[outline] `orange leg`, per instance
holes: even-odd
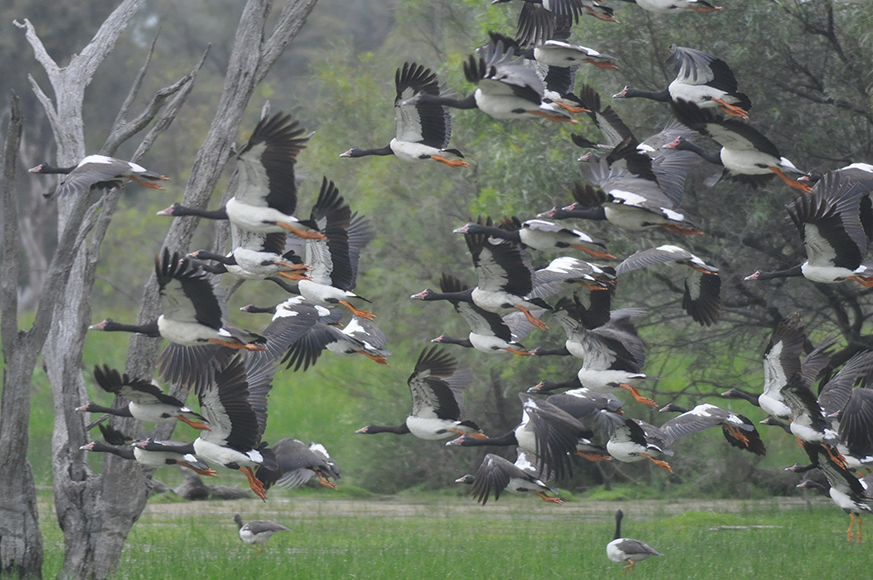
[[[563,108],[571,113],[587,113],[591,111],[583,107],[577,107],[568,105],[560,101],[555,101],[555,104]]]
[[[732,435],[738,440],[743,443],[748,448],[749,440],[747,436],[736,429],[732,427],[728,426],[724,426],[728,431]]]
[[[796,180],[794,180],[785,175],[778,167],[768,166],[768,169],[772,171],[784,181],[788,185],[795,188],[799,189],[804,192],[809,194],[813,188],[806,184]]]
[[[602,252],[590,249],[584,246],[577,244],[573,244],[569,247],[580,250],[590,255],[595,258],[601,259],[616,260],[617,258],[611,254],[607,252]]]
[[[389,366],[386,357],[377,355],[374,355],[362,350],[358,351],[358,353],[363,355],[369,358],[379,364]]]
[[[588,62],[599,68],[604,69],[619,69],[615,64],[608,62],[601,62],[590,59],[584,59]]]
[[[846,464],[845,459],[839,451],[829,445],[824,445],[824,447],[832,461],[844,469],[847,468]]]
[[[847,278],[848,280],[852,280],[857,282],[861,284],[866,287],[870,287],[873,286],[873,278],[867,277],[866,278],[857,276],[852,276]]]
[[[862,519],[861,514],[857,515],[857,541],[860,545],[862,541]]]
[[[243,349],[251,351],[262,351],[267,350],[265,346],[258,344],[233,343],[225,341],[218,339],[209,339],[208,342],[225,346],[229,348],[236,349]]]
[[[524,306],[520,305],[515,305],[515,308],[523,312],[528,321],[532,324],[538,328],[542,330],[548,330],[549,327],[543,322],[532,315]]]
[[[511,347],[509,347],[505,349],[506,351],[514,354],[520,356],[528,356],[532,355],[532,353],[527,351],[521,350],[516,349]]]
[[[626,570],[633,568],[635,564],[635,561],[631,559],[628,559],[629,564],[623,568]]]
[[[568,122],[572,124],[578,124],[577,120],[555,114],[551,114],[544,111],[538,110],[533,111],[528,111],[531,115],[539,116],[555,122]]]
[[[211,428],[203,423],[190,420],[185,417],[180,415],[181,416],[177,416],[177,419],[187,424],[194,429],[211,431]]]
[[[148,182],[143,181],[134,176],[128,176],[131,180],[136,182],[147,188],[153,189],[164,190],[164,188],[156,184]],[[162,176],[157,179],[168,180],[169,178]]]
[[[489,439],[484,433],[478,432],[469,433],[466,431],[459,429],[448,429],[447,432],[458,434],[463,436],[466,435],[473,438],[482,439]]]
[[[640,456],[645,458],[649,460],[659,467],[666,470],[671,473],[673,473],[671,468],[667,462],[662,460],[658,460],[646,454],[640,454]]]
[[[850,544],[853,540],[853,536],[852,531],[854,525],[855,519],[855,515],[850,513],[850,525],[847,532],[847,540]]]
[[[711,6],[713,7],[706,6],[702,6],[690,5],[687,7],[691,9],[702,13],[706,13],[723,10],[723,8],[719,6]]]
[[[190,469],[201,475],[215,477],[217,477],[217,473],[212,468],[202,469],[198,468],[191,465],[186,462],[182,461],[178,461],[177,465]]]
[[[451,167],[469,167],[469,163],[461,159],[451,160],[441,156],[436,155],[432,155],[431,158],[432,159],[439,162]]]
[[[337,486],[331,482],[320,473],[319,472],[315,472],[318,478],[321,485],[328,487],[334,490],[337,490]]]
[[[312,277],[296,272],[278,272],[277,274],[281,277],[294,281],[305,280],[310,280]]]
[[[593,16],[598,19],[603,21],[610,22],[619,23],[619,21],[610,15],[599,13],[588,7],[586,7],[586,10],[589,15]]]
[[[302,239],[312,239],[326,241],[327,237],[320,233],[311,231],[303,230],[284,222],[276,222],[276,225],[290,231]]]
[[[619,386],[629,391],[633,397],[637,402],[651,406],[657,407],[660,406],[651,399],[642,396],[638,390],[632,386],[627,384],[620,384]]]
[[[374,320],[376,316],[368,311],[358,309],[346,301],[342,300],[338,303],[346,307],[356,316],[369,320]]]
[[[711,100],[719,104],[719,108],[726,113],[731,116],[738,117],[744,119],[748,119],[748,113],[743,109],[737,106],[728,103],[720,99],[712,98]]]
[[[287,268],[293,271],[305,271],[311,269],[307,264],[296,264],[282,260],[277,260],[272,262],[273,264],[278,266]]]
[[[242,467],[238,469],[245,474],[249,482],[250,487],[254,493],[264,501],[266,502],[266,491],[264,488],[263,483],[258,480],[250,467]]]
[[[541,491],[533,492],[540,497],[545,501],[550,503],[563,504],[563,500],[558,497],[553,497],[548,495]]]

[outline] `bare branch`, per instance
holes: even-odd
[[[22,123],[18,96],[10,92],[10,120],[2,155],[2,200],[0,206],[5,217],[3,227],[3,245],[2,266],[4,274],[0,279],[0,331],[4,353],[10,353],[17,338],[18,330],[18,296],[17,291],[20,249],[20,233],[17,219],[18,211],[15,182],[18,159],[17,153],[21,139]]]
[[[279,16],[279,20],[270,37],[264,44],[261,53],[261,60],[256,77],[256,84],[260,83],[281,55],[287,46],[294,38],[305,23],[309,14],[318,0],[292,0],[285,5]]]
[[[138,94],[151,62],[156,44],[160,34],[160,28],[152,41],[144,64],[138,72],[124,101],[112,125],[113,129],[110,133],[114,133],[116,128],[123,125],[133,102]],[[105,143],[102,149],[107,149]]]
[[[76,76],[83,81],[85,85],[89,84],[94,74],[107,55],[112,51],[119,36],[126,28],[131,18],[144,4],[146,0],[124,0],[107,18],[87,46],[77,55],[72,58],[67,70],[76,71]]]
[[[60,75],[62,70],[48,53],[41,40],[36,33],[35,29],[30,21],[26,17],[22,23],[14,19],[13,23],[17,28],[25,29],[25,36],[34,51],[34,55],[37,61],[44,69],[48,75],[51,82]]]

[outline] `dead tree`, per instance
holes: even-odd
[[[26,459],[30,380],[40,351],[52,389],[56,418],[52,441],[55,504],[60,525],[65,534],[65,558],[61,578],[106,578],[117,570],[125,537],[144,507],[148,495],[147,476],[136,464],[105,457],[102,476],[92,473],[78,448],[87,440],[83,416],[72,411],[85,401],[82,352],[91,312],[91,295],[100,248],[120,193],[114,188],[92,204],[89,195],[57,202],[59,239],[33,329],[19,333],[16,322],[15,274],[2,279],[3,344],[7,365],[4,376],[3,437],[0,466],[9,466],[0,476],[0,576],[8,572],[25,577],[41,577],[42,547],[36,520],[35,491]],[[283,8],[269,37],[264,34],[272,3],[267,0],[248,0],[239,23],[221,100],[214,121],[196,159],[183,201],[187,205],[206,206],[231,151],[242,115],[254,90],[302,26],[317,0],[290,0]],[[39,63],[45,68],[55,96],[53,102],[32,78],[32,86],[48,115],[57,145],[59,165],[72,164],[85,155],[82,104],[85,89],[124,28],[145,0],[125,0],[106,20],[90,43],[62,69],[44,49],[30,22],[20,23]],[[101,153],[111,155],[120,145],[154,123],[134,154],[133,161],[143,156],[175,117],[191,89],[202,59],[188,75],[157,93],[141,114],[127,118],[148,66],[148,61],[137,77]],[[151,376],[157,356],[157,341],[133,337],[127,369],[141,376]],[[20,235],[13,218],[4,221],[4,265],[6,273],[17,273]],[[196,220],[175,220],[163,245],[172,249],[185,249],[196,226]],[[15,172],[4,171],[3,215],[17,216],[12,187]],[[154,318],[158,312],[154,279],[148,286],[139,319]],[[18,149],[15,124],[11,122],[4,162]],[[150,264],[151,255],[145,255],[143,261]]]

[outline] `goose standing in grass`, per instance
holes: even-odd
[[[616,525],[614,539],[607,544],[606,550],[608,558],[613,562],[620,564],[628,563],[625,569],[630,569],[638,562],[653,556],[663,556],[663,555],[642,541],[621,537],[621,525],[624,514],[620,509],[615,513]]]
[[[508,352],[522,357],[531,354],[520,343],[533,327],[523,316],[521,312],[516,312],[503,317],[496,313],[482,309],[473,302],[471,288],[467,288],[457,277],[443,273],[440,280],[441,292],[435,292],[429,289],[411,296],[411,298],[425,301],[446,300],[454,306],[456,312],[463,318],[471,330],[467,339],[457,339],[443,334],[431,341],[446,344],[454,344],[478,350],[490,354],[500,352]]]
[[[539,473],[553,472],[555,479],[561,479],[566,475],[572,475],[572,457],[576,452],[580,440],[588,440],[593,434],[582,423],[567,412],[548,402],[534,398],[524,393],[518,393],[522,403],[522,420],[516,427],[501,436],[489,438],[465,435],[447,442],[447,446],[518,446],[537,457],[539,462]]]
[[[560,504],[564,502],[556,495],[558,491],[551,487],[541,479],[535,458],[532,460],[523,449],[517,448],[517,460],[514,463],[498,455],[489,453],[484,458],[475,475],[466,475],[455,482],[472,484],[472,495],[483,507],[493,491],[495,502],[504,491],[521,494],[530,493],[537,495],[545,501],[551,503]]]
[[[50,174],[62,174],[66,175],[53,193],[43,194],[48,199],[54,197],[61,198],[71,195],[78,195],[95,188],[106,189],[122,186],[126,179],[134,181],[150,189],[165,189],[155,182],[170,179],[162,175],[151,171],[135,163],[114,158],[103,155],[90,155],[83,158],[77,165],[68,167],[55,167],[45,162],[30,169],[29,173]]]
[[[452,167],[465,167],[469,166],[458,149],[447,149],[451,134],[451,117],[447,107],[435,103],[421,102],[410,104],[406,102],[418,93],[425,93],[439,97],[442,91],[436,76],[430,69],[412,62],[407,62],[395,72],[396,97],[394,102],[395,122],[395,136],[386,147],[371,149],[362,149],[355,146],[339,156],[353,158],[374,155],[378,156],[393,155],[404,161],[411,162],[430,159]]]
[[[813,282],[832,284],[848,280],[856,281],[867,287],[873,286],[873,264],[865,262],[870,241],[862,221],[861,204],[871,190],[866,183],[852,183],[837,172],[828,173],[816,185],[812,195],[803,195],[788,207],[788,213],[798,230],[808,259],[803,263],[784,270],[767,272],[759,270],[745,278],[745,280],[766,280],[777,278],[802,276]]]
[[[749,125],[735,119],[724,119],[710,109],[702,109],[693,103],[680,100],[671,103],[674,114],[680,122],[717,142],[721,147],[717,160],[712,156],[701,154],[702,149],[681,138],[664,147],[692,150],[707,159],[723,166],[722,175],[713,179],[707,180],[706,185],[713,185],[720,179],[734,179],[753,187],[763,186],[776,175],[788,185],[807,193],[812,189],[804,183],[788,176],[788,174],[801,175],[805,174],[789,160],[781,155],[777,147],[761,133]]]
[[[266,400],[272,385],[275,366],[247,370],[242,358],[236,355],[227,365],[215,372],[215,384],[199,395],[200,410],[210,426],[210,431],[203,431],[194,442],[181,445],[170,445],[149,440],[135,445],[148,451],[176,451],[194,454],[203,459],[243,473],[247,477],[251,490],[266,502],[266,490],[263,483],[255,477],[254,468],[262,466],[269,470],[277,470],[276,458],[261,437],[266,427],[267,415]]]
[[[628,257],[616,267],[616,277],[638,269],[664,263],[672,263],[689,267],[693,274],[683,280],[684,289],[682,307],[700,325],[710,326],[718,322],[720,314],[720,296],[721,280],[716,267],[708,264],[693,254],[682,248],[672,245],[665,245],[639,251]]]
[[[274,484],[291,489],[297,488],[306,483],[315,477],[321,485],[336,490],[337,486],[329,480],[336,480],[340,478],[341,470],[322,444],[314,443],[308,445],[297,439],[282,438],[272,448],[279,469],[273,471],[263,467],[259,467],[256,473],[257,478],[263,482],[265,489],[269,489]]]
[[[97,441],[93,441],[79,447],[80,450],[99,453],[109,453],[127,460],[133,460],[146,467],[157,468],[173,465],[190,469],[200,475],[215,477],[217,473],[204,462],[187,452],[166,451],[149,451],[133,446],[133,440],[127,437],[119,431],[100,423],[99,427],[104,438],[108,444]],[[172,441],[164,441],[169,445],[178,445],[179,443]]]
[[[559,122],[567,122],[576,123],[565,110],[542,103],[545,85],[534,69],[525,65],[520,58],[515,57],[513,47],[504,45],[502,41],[488,43],[482,56],[476,57],[471,55],[464,65],[465,75],[468,81],[479,86],[474,92],[462,99],[432,95],[426,92],[421,92],[406,101],[403,105],[417,105],[421,103],[428,103],[463,109],[478,109],[496,119],[511,119],[537,117]]]
[[[154,423],[162,423],[172,421],[177,419],[198,430],[210,430],[209,426],[204,423],[205,418],[187,407],[182,401],[166,394],[156,385],[149,381],[133,379],[126,374],[121,374],[116,370],[104,365],[101,369],[98,365],[94,370],[94,379],[98,386],[105,392],[130,400],[126,406],[119,408],[104,407],[91,402],[75,410],[92,413],[99,412],[124,417],[131,417],[139,421]]]
[[[464,419],[463,392],[470,384],[473,378],[472,372],[466,368],[459,368],[457,360],[436,346],[422,350],[414,369],[407,381],[412,400],[412,413],[398,426],[382,426],[370,424],[356,431],[356,433],[370,435],[379,433],[410,434],[425,440],[438,440],[450,437],[454,434],[469,434],[473,437],[484,437],[479,427],[474,422]]]
[[[667,63],[673,65],[677,75],[667,88],[660,91],[643,91],[628,85],[612,98],[626,98],[641,97],[663,102],[683,100],[692,103],[701,108],[718,108],[731,116],[747,119],[749,110],[752,105],[747,95],[738,91],[738,84],[729,66],[722,60],[700,50],[673,45]]]
[[[238,536],[244,543],[261,545],[265,543],[275,534],[281,532],[290,531],[290,529],[280,524],[267,520],[258,520],[249,522],[244,525],[240,515],[236,514],[233,519],[238,526]]]

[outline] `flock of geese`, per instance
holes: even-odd
[[[670,473],[671,444],[679,438],[718,426],[731,446],[762,456],[765,446],[750,419],[708,403],[688,410],[671,403],[660,411],[680,413],[657,427],[624,413],[623,392],[642,405],[661,406],[640,392],[650,378],[643,370],[647,353],[632,320],[645,314],[642,308],[611,309],[619,280],[637,270],[667,264],[685,266],[686,276],[679,283],[684,311],[700,326],[716,325],[720,314],[719,269],[681,247],[681,237],[704,233],[680,208],[686,174],[703,159],[722,168],[706,185],[732,179],[755,187],[777,177],[801,195],[787,208],[808,255],[804,263],[779,272],[754,272],[747,281],[799,275],[818,283],[856,282],[873,286],[866,255],[873,233],[873,165],[858,163],[822,175],[801,171],[748,121],[752,105],[725,61],[698,49],[674,46],[669,61],[677,76],[663,91],[646,92],[627,85],[614,99],[641,97],[665,102],[675,117],[662,132],[641,141],[589,85],[575,92],[575,70],[589,64],[604,70],[617,68],[615,58],[569,41],[570,30],[583,14],[614,22],[613,10],[595,0],[524,1],[515,38],[496,33],[464,63],[465,76],[477,89],[464,98],[454,98],[429,67],[405,62],[395,74],[395,138],[381,148],[350,148],[340,158],[392,155],[412,164],[432,161],[460,170],[469,165],[461,151],[451,147],[451,108],[474,109],[498,119],[531,119],[576,123],[585,114],[601,132],[602,144],[574,134],[573,143],[587,151],[579,160],[585,182],[573,186],[573,202],[528,219],[479,217],[454,230],[469,248],[477,283],[471,286],[456,273],[442,273],[438,292],[429,288],[410,297],[424,302],[447,301],[471,328],[468,337],[438,336],[422,351],[408,380],[413,409],[401,423],[363,426],[357,434],[404,433],[454,446],[515,447],[516,462],[489,452],[476,472],[459,478],[481,504],[506,492],[535,494],[547,502],[562,503],[554,484],[571,475],[578,460],[648,461]],[[387,338],[354,292],[360,254],[376,234],[368,219],[354,211],[327,177],[307,219],[298,218],[295,164],[308,139],[299,123],[281,113],[262,119],[238,155],[238,187],[224,207],[211,211],[174,204],[158,215],[230,221],[232,248],[225,256],[201,250],[184,256],[164,249],[154,258],[162,314],[145,325],[129,325],[106,319],[91,329],[134,332],[168,340],[158,364],[158,377],[198,395],[199,411],[164,393],[149,377],[130,377],[108,367],[94,367],[94,381],[103,391],[130,401],[122,407],[82,406],[79,411],[117,415],[151,423],[180,420],[199,432],[192,442],[133,440],[100,423],[106,443],[90,442],[81,449],[114,453],[147,466],[178,465],[215,476],[208,463],[244,472],[255,495],[265,500],[271,485],[298,486],[313,478],[331,488],[341,471],[323,446],[286,438],[270,446],[263,439],[272,380],[281,367],[304,371],[316,363],[324,350],[343,355],[361,354],[379,364],[387,364]],[[861,541],[861,514],[870,511],[865,484],[856,472],[873,460],[873,391],[861,387],[873,373],[873,352],[861,352],[836,371],[829,363],[833,339],[812,349],[798,315],[790,315],[779,324],[763,357],[765,381],[762,393],[726,392],[760,407],[802,444],[811,463],[790,468],[797,472],[819,469],[827,480],[826,492],[851,518]],[[447,343],[503,356],[569,356],[579,359],[577,376],[561,381],[544,381],[519,394],[523,411],[516,428],[494,437],[464,415],[463,393],[475,379],[442,345]],[[165,177],[129,162],[91,154],[74,167],[36,166],[31,172],[64,174],[54,196],[78,195],[131,180],[156,189]],[[270,280],[294,296],[279,305],[242,310],[273,314],[271,323],[259,333],[228,326],[216,281],[223,273],[244,280]],[[617,260],[603,242],[567,224],[567,219],[604,220],[626,231],[660,230],[672,242]],[[659,553],[643,542],[620,537],[621,510],[608,558],[629,565]],[[547,331],[546,312],[567,336],[563,347],[527,349],[521,342],[533,328]],[[721,10],[701,0],[635,0],[639,7],[656,12]],[[244,525],[237,515],[242,540],[260,543],[285,527],[265,521]],[[536,268],[531,257],[538,251],[560,256]],[[436,320],[438,306],[422,306],[422,316]],[[698,135],[720,148],[708,152]],[[579,250],[586,259],[563,254]],[[818,397],[811,389],[820,380]]]

